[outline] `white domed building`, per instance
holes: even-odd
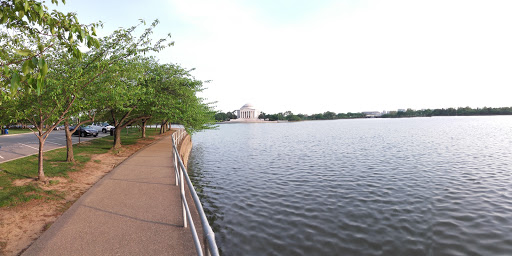
[[[236,111],[237,117],[240,121],[245,120],[249,121],[254,120],[258,120],[259,114],[260,116],[260,111],[257,110],[252,104],[248,103],[244,105],[240,108],[241,109]]]

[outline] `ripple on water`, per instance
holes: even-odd
[[[480,118],[425,118],[390,120],[381,119],[258,125],[221,125],[220,129],[194,134],[194,146],[189,165],[197,183],[202,184],[205,208],[214,217],[218,243],[224,255],[509,255],[512,250],[512,171],[512,139],[512,122],[512,117],[484,117]]]

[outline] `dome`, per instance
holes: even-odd
[[[244,105],[243,105],[241,109],[244,108],[254,108],[254,106],[252,104],[248,103]]]

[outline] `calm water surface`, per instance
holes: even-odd
[[[508,116],[490,117],[438,117],[428,118],[347,120],[270,124],[222,124],[218,129],[199,133],[193,136],[194,145],[189,164],[191,175],[200,190],[205,209],[213,223],[218,243],[223,255],[512,255],[512,117]]]

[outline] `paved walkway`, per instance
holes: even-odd
[[[170,135],[143,149],[122,163],[97,183],[78,200],[35,242],[22,255],[196,255],[190,230],[183,227],[179,188],[175,184]],[[195,220],[196,226],[201,225]],[[190,205],[191,199],[187,199]]]

